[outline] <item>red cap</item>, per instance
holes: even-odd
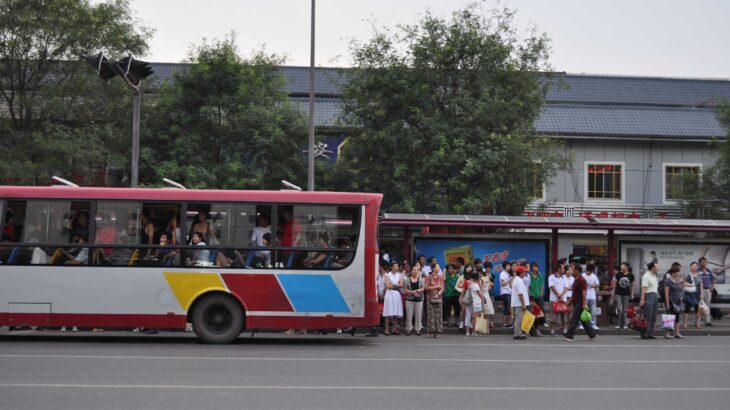
[[[523,266],[518,266],[515,268],[515,272],[518,273],[527,273],[529,270]]]

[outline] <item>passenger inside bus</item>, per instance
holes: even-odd
[[[309,253],[308,257],[303,260],[303,263],[306,268],[329,268],[329,263],[332,257],[332,252],[320,251],[314,251]],[[321,248],[328,248],[330,247],[328,243],[330,237],[325,233],[321,233],[318,237],[318,239],[316,247]]]
[[[88,263],[89,253],[89,248],[85,247],[81,247],[76,254],[74,254],[64,249],[63,251],[65,255],[68,259],[65,264],[82,265]],[[82,245],[86,243],[82,235],[77,233],[73,235],[72,242],[77,244]]]
[[[118,234],[117,229],[109,213],[102,213],[97,218],[97,223],[95,237],[95,244],[116,244]],[[112,248],[104,248],[103,250],[104,258],[110,258],[115,250]]]
[[[177,251],[169,246],[169,238],[170,234],[166,232],[162,232],[160,235],[159,245],[160,247],[156,249],[154,257],[157,261],[159,265],[166,266],[173,266],[177,255]]]
[[[193,256],[188,262],[189,266],[210,266],[210,252],[207,248],[193,251]],[[206,245],[203,233],[199,232],[194,232],[192,235],[192,244],[196,246],[206,246]]]
[[[88,211],[80,210],[76,211],[70,222],[69,231],[70,231],[69,238],[70,241],[73,241],[73,237],[77,235],[81,237],[85,242],[88,242],[89,234],[89,216]]]

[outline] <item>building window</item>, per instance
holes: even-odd
[[[530,189],[530,193],[531,199],[536,200],[545,200],[545,185],[542,181],[541,175],[543,170],[541,162],[534,162],[528,171],[526,178],[527,179],[526,184]]]
[[[622,200],[622,189],[623,187],[622,178],[623,164],[599,163],[592,163],[587,165],[587,199],[593,199]]]
[[[696,164],[689,165],[685,164],[671,164],[665,166],[664,170],[665,174],[664,178],[665,201],[673,201],[685,199],[686,185],[693,179],[699,178],[700,174],[700,166]]]

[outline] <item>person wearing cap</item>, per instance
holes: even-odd
[[[513,310],[513,328],[513,338],[517,340],[522,340],[526,339],[526,335],[521,331],[521,325],[524,313],[529,303],[529,295],[523,279],[528,270],[528,269],[522,266],[517,266],[514,271],[515,272],[515,276],[512,281],[511,288],[511,306]]]

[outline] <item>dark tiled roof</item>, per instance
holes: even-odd
[[[674,106],[711,106],[720,100],[730,101],[730,80],[688,79],[620,76],[578,75],[567,74],[557,75],[556,79],[563,82],[564,86],[556,85],[551,88],[547,96],[548,102],[563,102],[597,104],[631,105]]]
[[[712,109],[704,109],[659,107],[568,105],[548,104],[536,122],[535,127],[540,133],[571,136],[608,136],[682,138],[699,138],[704,139],[725,137],[726,132],[719,124]]]
[[[659,138],[723,138],[728,134],[717,121],[712,107],[723,100],[730,101],[730,80],[656,78],[647,77],[557,74],[555,83],[548,92],[546,107],[536,123],[537,132],[555,135],[580,136],[654,137]],[[335,127],[341,107],[339,87],[345,79],[347,69],[337,68],[317,68],[315,72],[315,92],[317,96],[315,111],[315,125],[322,127]],[[308,111],[309,67],[284,66],[280,68],[288,80],[283,90],[288,93],[293,103],[306,115]],[[152,63],[155,73],[151,80],[158,84],[166,80],[171,80],[174,71],[184,69],[185,64],[167,63]]]

